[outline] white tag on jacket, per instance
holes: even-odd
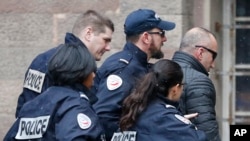
[[[22,118],[20,119],[18,131],[15,137],[17,139],[23,140],[30,139],[36,139],[41,138],[44,133],[46,132],[49,122],[49,120],[50,116],[39,116],[41,117],[29,118]]]
[[[175,113],[175,117],[179,120],[186,124],[191,124],[191,121],[180,115],[176,114]]]
[[[122,80],[118,75],[109,75],[107,79],[107,86],[108,90],[114,90],[120,87],[121,86],[123,81]]]
[[[44,82],[45,77],[45,73],[40,72],[36,70],[29,69],[29,70],[26,77],[24,81],[24,86],[22,87],[24,87],[31,90],[36,92],[41,93],[43,84]]]
[[[77,116],[78,125],[79,125],[81,129],[88,129],[91,125],[92,123],[90,118],[86,115],[82,113],[79,113]]]
[[[122,132],[118,132],[113,134],[111,141],[136,141],[136,131],[126,131]]]

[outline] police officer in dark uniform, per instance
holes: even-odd
[[[109,19],[92,10],[87,10],[85,13],[80,15],[77,19],[71,33],[66,33],[65,39],[65,43],[72,42],[78,42],[87,46],[87,47],[91,53],[95,58],[95,60],[99,61],[106,50],[107,51],[111,50],[109,44],[112,38],[112,34],[114,31],[114,27],[113,22]],[[33,99],[52,85],[53,81],[47,75],[47,65],[50,58],[56,51],[60,46],[56,47],[49,50],[40,54],[34,59],[29,67],[26,72],[24,81],[23,90],[18,99],[16,111],[16,118],[20,110],[24,103]]]
[[[125,140],[134,141],[206,141],[206,137],[204,132],[198,129],[187,119],[177,110],[180,97],[183,90],[183,73],[181,68],[178,64],[173,61],[165,59],[162,59],[154,64],[151,72],[147,74],[141,79],[139,81],[135,87],[134,91],[124,100],[122,110],[122,115],[120,121],[120,132],[115,133],[111,141],[121,141]]]
[[[150,58],[154,58],[158,59],[163,57],[163,54],[161,50],[163,43],[167,41],[164,30],[171,30],[175,28],[175,23],[170,22],[161,20],[157,14],[153,10],[145,9],[141,9],[134,11],[127,16],[124,26],[126,37],[126,43],[123,50],[110,56],[105,61],[102,65],[98,70],[95,79],[95,83],[93,89],[92,89],[97,96],[98,100],[93,106],[101,120],[105,129],[106,133],[107,140],[111,139],[113,133],[118,129],[118,125],[119,119],[121,112],[121,104],[124,98],[129,94],[135,83],[136,79],[141,77],[149,71],[150,65],[148,62]]]
[[[86,47],[81,44],[72,44],[65,44],[60,46],[56,53],[52,57],[48,64],[48,75],[54,80],[54,84],[43,93],[32,100],[24,104],[20,111],[16,121],[8,132],[3,141],[22,140],[33,140],[56,141],[101,141],[105,140],[104,132],[101,124],[98,119],[97,115],[93,109],[90,102],[95,95],[89,91],[93,83],[93,80],[95,76],[96,66],[95,60]]]

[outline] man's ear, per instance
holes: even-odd
[[[93,29],[90,27],[86,27],[82,32],[84,33],[82,33],[84,37],[84,38],[86,41],[90,41],[91,37],[93,33]]]
[[[197,48],[194,52],[194,56],[197,60],[201,61],[203,57],[203,53],[204,53],[202,48]]]
[[[143,42],[146,44],[150,44],[152,39],[150,35],[146,32],[145,32],[143,33],[142,33],[141,37]]]

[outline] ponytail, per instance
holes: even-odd
[[[147,74],[146,74],[144,78],[137,83],[138,84],[133,91],[123,102],[122,113],[122,117],[120,121],[120,127],[121,131],[125,131],[126,130],[134,124],[139,114],[140,115],[142,113],[147,106],[150,101],[154,98],[155,91],[157,86],[156,85],[156,77],[155,73],[151,72]]]

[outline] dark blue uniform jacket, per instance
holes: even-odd
[[[38,96],[34,99],[24,104],[15,122],[5,137],[4,141],[11,141],[17,139],[22,139],[26,140],[33,139],[48,141],[53,141],[57,140],[64,141],[97,141],[101,140],[105,137],[103,129],[94,110],[89,102],[89,98],[88,95],[90,95],[86,88],[79,84],[72,89],[72,87],[63,87],[53,86],[49,88],[42,94]]]
[[[137,120],[137,121],[129,130],[126,134],[123,134],[117,135],[115,140],[119,141],[119,139],[122,140],[126,138],[131,140],[132,141],[206,141],[206,137],[204,132],[196,129],[196,128],[189,120],[185,119],[182,115],[175,107],[179,104],[178,103],[168,100],[162,96],[158,95],[158,97],[150,103],[148,107],[146,108],[144,112],[143,111]],[[135,134],[131,133],[135,132]]]
[[[97,94],[98,100],[93,106],[105,128],[107,139],[111,139],[113,132],[117,131],[118,127],[119,118],[120,118],[122,102],[125,97],[130,93],[132,89],[135,84],[136,80],[148,72],[150,65],[147,61],[147,55],[132,43],[126,43],[125,47],[124,47],[123,51],[114,54],[105,60],[105,61],[102,65],[97,71],[95,79],[95,83],[93,89],[93,93]],[[108,79],[111,75],[116,76],[114,79],[118,77],[121,81],[117,82],[122,85],[114,89],[109,89],[108,86],[112,85],[107,83]],[[116,81],[118,80],[113,80]]]
[[[48,63],[51,57],[54,55],[58,48],[59,48],[63,45],[58,45],[60,46],[51,49],[38,55],[32,62],[26,72],[24,81],[23,90],[18,99],[18,101],[16,111],[16,118],[20,110],[24,103],[33,99],[37,96],[43,92],[49,87],[53,85],[53,81],[49,76],[48,78],[47,71]],[[81,40],[76,37],[72,34],[71,33],[67,33],[65,37],[65,44],[76,44],[85,47],[85,46],[81,41]]]

